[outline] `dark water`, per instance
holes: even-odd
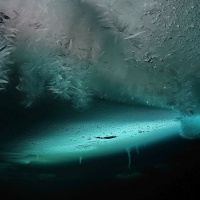
[[[200,160],[199,156],[200,148],[200,140],[190,141],[177,137],[170,140],[165,141],[148,146],[141,147],[138,154],[136,150],[131,150],[131,169],[128,168],[128,156],[126,151],[116,154],[91,159],[83,160],[81,164],[77,162],[48,165],[28,165],[5,162],[2,156],[0,158],[0,193],[4,199],[37,199],[41,198],[46,199],[76,199],[89,198],[94,199],[99,198],[118,198],[122,199],[128,197],[132,199],[183,199],[184,197],[195,200],[198,196],[198,184],[200,176]],[[32,123],[36,123],[44,118],[48,113],[55,114],[62,110],[62,103],[54,102],[36,105],[28,110],[26,110],[13,101],[12,107],[9,101],[1,101],[1,145],[5,142],[18,137],[19,132]],[[69,104],[69,109],[71,114],[77,115],[77,111],[73,111]],[[15,129],[19,130],[16,135]]]
[[[132,160],[131,169],[128,169],[128,159],[125,152],[121,154],[84,161],[81,165],[77,163],[47,166],[33,166],[12,164],[8,165],[1,163],[5,168],[1,170],[1,192],[8,197],[24,197],[33,199],[37,197],[54,198],[74,198],[91,197],[91,198],[112,196],[116,197],[119,195],[123,197],[130,195],[135,199],[155,199],[182,198],[186,195],[188,198],[197,197],[199,173],[199,168],[200,162],[198,154],[199,150],[199,141],[191,142],[180,140],[176,140],[146,148],[140,150],[139,156],[134,150],[131,154]]]

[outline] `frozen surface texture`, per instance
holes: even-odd
[[[8,81],[7,71],[18,71],[17,83],[14,87],[26,94],[25,105],[29,106],[37,99],[49,93],[72,102],[75,107],[87,107],[93,96],[124,102],[137,102],[153,106],[173,108],[180,110],[189,115],[199,111],[199,85],[200,72],[199,68],[200,50],[200,17],[199,0],[139,0],[61,0],[57,1],[51,0],[0,0],[0,89],[3,89]],[[10,61],[15,64],[11,67]]]
[[[0,90],[6,89],[5,88],[5,86],[8,82],[8,75],[9,67],[11,66],[12,62],[10,58],[10,55],[14,48],[14,41],[13,41],[15,37],[15,30],[9,28],[4,26],[5,23],[10,20],[10,17],[0,11]]]
[[[66,108],[63,108],[62,114],[58,116],[48,114],[45,121],[44,119],[28,126],[26,124],[23,131],[19,128],[15,129],[17,138],[5,141],[0,140],[0,158],[7,161],[28,164],[52,164],[62,162],[71,162],[71,161],[79,163],[88,159],[106,155],[107,156],[121,152],[128,153],[129,157],[129,169],[131,165],[130,153],[132,149],[138,153],[140,148],[148,147],[163,141],[164,140],[169,140],[174,138],[178,138],[178,133],[181,128],[181,121],[176,119],[180,117],[179,113],[170,110],[147,108],[140,108],[118,104],[114,105],[110,103],[101,102],[94,105],[97,105],[82,113],[77,113],[73,116],[72,112]]]

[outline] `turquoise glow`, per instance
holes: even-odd
[[[6,152],[4,155],[8,161],[27,164],[35,163],[40,164],[51,164],[55,163],[76,161],[81,164],[85,159],[122,152],[122,151],[126,152],[126,148],[135,149],[148,145],[177,136],[180,131],[181,127],[180,117],[178,113],[172,111],[149,108],[140,108],[118,105],[112,105],[101,103],[96,107],[82,113],[78,116],[68,120],[64,115],[61,119],[51,120],[47,120],[38,124],[34,127],[30,128],[20,137],[7,144]]]

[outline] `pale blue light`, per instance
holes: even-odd
[[[46,121],[39,124],[32,129],[28,129],[24,136],[10,143],[5,154],[6,159],[11,162],[17,162],[27,164],[35,163],[42,164],[51,164],[61,162],[69,162],[73,161],[82,162],[86,159],[122,152],[126,152],[126,148],[133,149],[137,149],[145,145],[147,146],[151,144],[177,136],[181,129],[181,121],[177,119],[180,117],[178,113],[172,111],[147,108],[136,108],[132,107],[106,104],[98,104],[96,107],[88,111],[81,113],[79,117],[72,119],[62,119]]]

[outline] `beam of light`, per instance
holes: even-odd
[[[56,163],[77,161],[81,164],[86,159],[122,152],[126,152],[126,149],[138,148],[152,144],[160,141],[169,139],[177,136],[181,129],[180,115],[176,112],[167,110],[162,110],[154,108],[140,108],[118,105],[114,105],[100,104],[91,109],[80,114],[73,118],[69,119],[65,116],[52,120],[47,120],[38,124],[31,128],[26,129],[24,134],[3,146],[5,146],[4,151],[0,153],[7,161],[28,164],[52,164]]]

